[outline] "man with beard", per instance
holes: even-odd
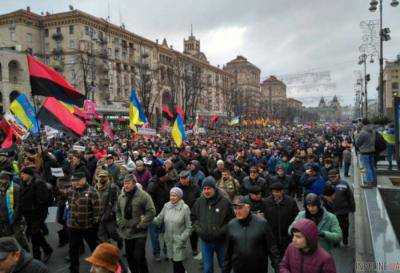
[[[100,241],[105,242],[109,241],[109,239],[113,239],[117,243],[119,248],[122,249],[123,245],[123,242],[119,235],[117,230],[116,219],[116,209],[117,201],[119,193],[119,189],[117,185],[109,181],[109,175],[107,171],[103,170],[99,172],[95,187],[99,194],[100,206],[100,222],[99,226],[98,235]]]
[[[48,273],[49,271],[43,263],[38,260],[32,258],[32,256],[20,247],[14,238],[8,237],[2,237],[0,240],[0,272],[5,273]]]

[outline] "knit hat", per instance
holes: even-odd
[[[321,201],[319,196],[313,193],[308,193],[310,194],[307,194],[304,200],[304,207],[306,207],[308,205],[314,205],[318,207],[321,207]]]
[[[4,260],[10,253],[16,252],[20,250],[20,248],[16,240],[12,237],[4,237],[0,238],[0,260]]]
[[[282,190],[284,189],[284,185],[280,182],[274,182],[270,187],[271,190]]]
[[[216,189],[216,182],[214,178],[211,176],[209,176],[204,179],[202,184],[202,188],[207,187],[211,187],[215,189]]]
[[[94,251],[91,256],[85,259],[87,262],[91,264],[105,269],[111,272],[115,272],[118,266],[118,262],[120,258],[119,252],[120,252],[118,248],[114,245],[109,243],[103,243],[99,245],[98,245]]]
[[[33,176],[34,176],[34,169],[31,167],[26,167],[24,168],[19,172],[24,173],[28,175]]]
[[[219,159],[216,164],[219,165],[224,165],[224,161],[220,159]]]
[[[170,194],[173,194],[179,197],[180,198],[184,197],[183,196],[183,191],[178,187],[174,187],[170,190]]]

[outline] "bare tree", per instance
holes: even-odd
[[[183,63],[183,78],[182,76],[183,83],[183,88],[180,89],[183,106],[183,109],[185,112],[188,120],[194,120],[198,107],[199,101],[203,92],[205,85],[203,79],[203,69],[199,66],[192,63]]]

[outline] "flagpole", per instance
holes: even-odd
[[[38,108],[36,100],[34,95],[31,92],[31,95],[33,102],[35,113],[36,123],[36,127],[37,125],[40,140],[39,143],[41,151],[40,153],[43,164],[44,177],[46,182],[50,182],[48,180],[48,175],[46,165],[43,154],[44,150],[43,148],[42,137],[42,133],[39,122],[38,115]]]

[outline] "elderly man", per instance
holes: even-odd
[[[31,255],[21,248],[15,239],[11,237],[2,237],[0,240],[0,272],[5,273],[48,273],[49,271],[45,265],[41,262],[39,260],[33,259]]]
[[[227,228],[227,243],[223,269],[222,273],[230,273],[232,269],[236,273],[259,272],[268,272],[268,255],[270,258],[273,267],[276,273],[279,260],[279,253],[274,238],[273,234],[268,222],[264,219],[256,216],[251,213],[250,202],[246,197],[240,196],[233,202],[236,218],[230,221]]]
[[[150,195],[136,185],[137,181],[135,176],[132,174],[128,174],[124,179],[124,183],[122,193],[119,195],[117,205],[117,222],[121,236],[124,240],[128,264],[131,271],[137,273],[148,273],[148,269],[145,251],[147,233],[147,229],[156,214],[154,204]]]

